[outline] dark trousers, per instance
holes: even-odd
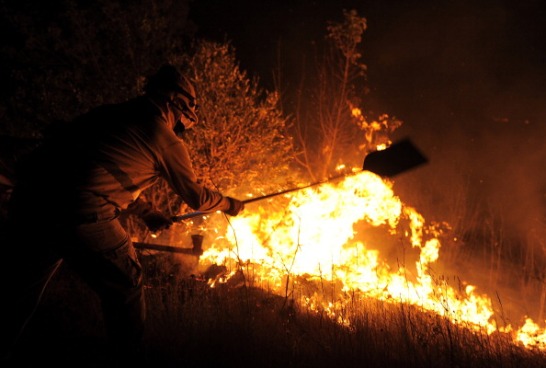
[[[25,326],[32,321],[32,317],[48,284],[63,262],[67,264],[96,292],[100,299],[109,340],[113,349],[122,354],[126,352],[130,353],[139,349],[144,330],[145,316],[142,269],[131,241],[126,232],[116,218],[89,223],[79,223],[69,218],[58,222],[50,218],[32,219],[16,216],[11,219],[2,244],[2,258],[10,267],[3,267],[1,278],[4,308],[1,330],[4,335],[3,347],[15,347],[18,339],[24,332]]]

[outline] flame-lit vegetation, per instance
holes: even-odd
[[[299,304],[289,297],[281,296],[259,284],[258,279],[237,273],[212,287],[205,280],[219,275],[224,268],[211,266],[204,274],[191,277],[185,272],[198,261],[191,257],[175,257],[168,253],[149,253],[145,251],[140,254],[146,270],[148,312],[148,327],[145,338],[149,359],[158,365],[200,367],[219,365],[230,367],[359,367],[428,367],[544,367],[544,353],[537,349],[528,349],[514,342],[510,335],[502,333],[489,334],[468,328],[465,324],[453,323],[448,317],[405,303],[383,301],[354,292],[347,293],[345,306],[339,312],[351,321],[349,325],[332,319],[331,309]],[[33,361],[37,355],[43,361],[54,361],[57,366],[108,367],[98,300],[78,279],[71,277],[70,269],[62,269],[62,277],[55,279],[24,341],[26,348],[32,347],[34,354],[22,357]],[[303,286],[304,279],[300,278],[300,289],[330,298],[333,286],[331,282],[319,278]],[[77,318],[84,312],[87,318]],[[47,331],[46,337],[39,331]]]
[[[209,281],[214,288],[220,282],[228,282],[233,277],[240,278],[249,286],[256,286],[294,302],[301,308],[329,316],[333,320],[350,329],[354,319],[360,312],[353,307],[370,298],[389,303],[413,305],[419,310],[435,313],[450,322],[480,334],[506,334],[517,344],[531,348],[546,349],[545,331],[529,318],[522,327],[506,325],[502,316],[496,315],[491,297],[480,292],[479,287],[461,282],[452,286],[447,279],[434,274],[435,265],[441,253],[441,231],[438,226],[428,225],[423,217],[414,209],[405,205],[393,192],[390,183],[369,172],[360,172],[334,184],[325,184],[315,189],[302,190],[289,198],[278,198],[278,202],[252,207],[241,216],[231,219],[228,227],[221,225],[225,220],[221,214],[212,215],[192,230],[208,233],[209,245],[200,260],[201,274],[212,265],[224,267],[223,271]]]
[[[511,321],[493,294],[486,293],[480,284],[465,282],[459,274],[443,273],[445,243],[461,235],[451,233],[449,224],[428,223],[422,214],[397,196],[392,182],[358,169],[341,180],[249,205],[239,217],[229,218],[217,213],[176,225],[153,241],[186,247],[192,234],[204,235],[203,253],[199,258],[158,252],[140,252],[145,266],[149,319],[146,342],[156,366],[175,366],[348,367],[541,367],[545,366],[546,334],[543,322],[527,318]],[[145,1],[120,12],[118,5],[107,2],[87,9],[85,3],[58,13],[46,31],[38,29],[42,21],[21,30],[21,37],[30,39],[40,62],[55,65],[56,69],[29,67],[25,74],[22,65],[34,65],[18,58],[33,53],[4,52],[14,58],[4,70],[14,70],[13,83],[18,89],[6,102],[3,131],[12,134],[17,127],[39,129],[51,119],[67,119],[97,103],[117,101],[135,93],[142,86],[143,77],[165,59],[187,64],[201,88],[204,120],[189,142],[195,157],[195,169],[204,182],[236,196],[257,196],[286,187],[329,176],[333,170],[358,165],[368,151],[388,147],[390,134],[402,123],[386,113],[373,120],[366,117],[361,104],[364,93],[353,84],[365,74],[360,48],[366,21],[354,12],[344,12],[345,22],[329,24],[328,37],[332,44],[313,77],[303,81],[296,95],[293,136],[296,148],[295,155],[287,129],[292,121],[279,112],[282,96],[277,93],[264,93],[239,69],[231,46],[206,42],[195,42],[191,55],[181,52],[186,45],[180,40],[187,10],[183,1],[149,8]],[[104,337],[97,299],[78,281],[69,277],[55,279],[25,340],[46,361],[59,362],[69,357],[73,367],[101,358],[101,349],[93,358],[80,352]],[[185,210],[163,182],[146,193],[151,201],[172,215]],[[136,219],[125,223],[133,236],[140,241],[151,241]],[[116,47],[115,53],[100,40],[105,33]],[[119,86],[111,86],[114,75],[124,77]],[[88,14],[98,10],[99,27]],[[294,160],[305,175],[288,166]],[[308,81],[319,83],[310,92]],[[62,35],[71,34],[68,45]],[[161,42],[153,38],[152,26]],[[112,31],[118,24],[124,31]]]

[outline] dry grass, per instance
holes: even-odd
[[[149,366],[158,367],[298,367],[497,367],[546,367],[546,356],[544,352],[532,351],[516,346],[505,336],[491,336],[475,333],[460,326],[455,326],[442,317],[422,312],[403,304],[389,304],[371,300],[350,303],[344,311],[345,316],[351,318],[351,327],[342,327],[323,312],[311,311],[284,298],[257,288],[225,284],[213,289],[194,277],[171,275],[171,269],[157,269],[157,265],[147,264],[147,292],[149,315],[146,342]],[[109,367],[104,340],[104,332],[97,298],[66,269],[54,282],[27,333],[18,356],[21,366],[34,366]],[[29,361],[39,361],[39,365],[29,365]]]

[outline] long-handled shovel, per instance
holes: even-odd
[[[385,149],[372,152],[365,157],[363,165],[363,170],[372,172],[380,176],[390,178],[428,162],[427,158],[418,150],[410,140],[406,138],[392,145]],[[357,173],[348,173],[332,177],[329,179],[303,186],[244,200],[243,203],[246,204],[300,190],[330,182]],[[209,212],[197,211],[170,218],[175,222],[178,222],[203,215],[209,214]]]

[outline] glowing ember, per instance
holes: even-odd
[[[295,192],[288,196],[274,198],[259,206],[253,205],[241,215],[230,219],[232,225],[225,235],[220,235],[201,257],[201,264],[223,264],[234,273],[243,270],[247,279],[279,294],[291,296],[310,309],[326,311],[331,317],[346,325],[351,325],[347,318],[339,318],[339,312],[347,295],[378,299],[386,302],[407,303],[443,316],[453,322],[481,332],[511,332],[511,327],[500,328],[496,325],[491,300],[487,295],[479,295],[474,286],[468,285],[462,290],[455,289],[446,282],[432,279],[430,266],[439,259],[440,251],[439,231],[433,226],[427,226],[423,217],[414,209],[405,205],[394,195],[391,183],[370,172],[362,171],[341,181]],[[546,332],[528,318],[526,322],[514,335],[514,339],[527,347],[546,348]],[[387,254],[405,247],[407,248],[403,264],[398,256],[395,263]],[[313,285],[328,283],[332,290],[329,296],[321,295]],[[379,229],[383,233],[378,245],[377,234]],[[385,246],[390,241],[394,246]]]

